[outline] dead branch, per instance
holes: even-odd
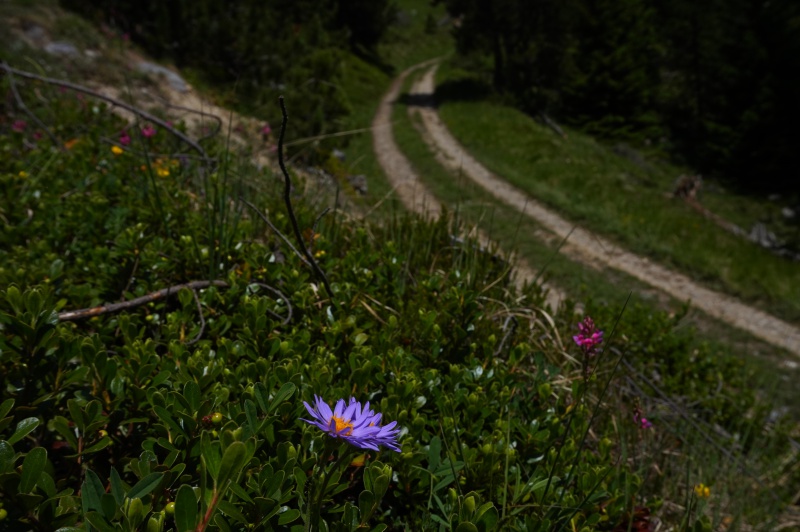
[[[291,178],[286,168],[283,157],[283,146],[286,128],[288,123],[288,116],[285,105],[283,96],[279,96],[279,101],[282,113],[282,120],[278,146],[278,153],[279,165],[284,177],[284,199],[297,242],[316,276],[323,284],[331,299],[331,303],[336,306],[333,293],[327,278],[315,260],[305,243],[296,218],[291,200]]]
[[[201,318],[201,322],[205,323],[202,314],[202,310],[196,297],[195,291],[213,286],[223,288],[229,288],[231,284],[220,280],[213,280],[209,281],[194,281],[169,287],[131,300],[101,306],[58,313],[58,321],[74,321],[127,310],[167,298],[178,293],[183,289],[188,289],[194,292]],[[286,303],[287,307],[287,317],[282,317],[270,311],[272,316],[283,321],[282,325],[288,324],[293,314],[291,303],[285,295],[278,290],[265,283],[254,281],[249,283],[266,289]],[[196,342],[199,337],[191,342]],[[202,335],[203,327],[200,328]]]
[[[127,301],[85,309],[62,312],[58,314],[59,321],[73,321],[130,309],[152,302],[157,301],[178,293],[182,289],[186,288],[192,290],[201,289],[213,286],[226,288],[231,285],[223,281],[216,280],[214,281],[195,281],[170,287]]]

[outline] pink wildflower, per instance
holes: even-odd
[[[22,132],[26,129],[27,125],[26,121],[21,120],[17,120],[13,122],[12,126],[12,130],[16,132]]]
[[[38,142],[39,141],[43,138],[43,133],[40,131],[35,131],[33,135],[33,139]]]
[[[642,412],[638,405],[634,407],[633,418],[634,422],[638,425],[640,429],[650,429],[654,427],[653,423],[648,420],[647,418],[643,417]]]
[[[126,130],[122,130],[120,134],[119,139],[119,143],[124,146],[129,146],[131,142],[131,138]]]
[[[156,129],[151,125],[149,124],[142,128],[141,133],[145,138],[150,138],[156,135]]]
[[[270,135],[272,131],[269,123],[268,122],[260,129],[261,134],[265,136]]]
[[[579,334],[574,336],[573,339],[578,346],[582,349],[587,356],[593,356],[598,346],[603,340],[603,331],[596,329],[596,326],[591,318],[587,317],[582,322],[578,324]]]

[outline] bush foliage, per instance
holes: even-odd
[[[293,94],[293,131],[300,135],[311,136],[339,130],[350,109],[350,101],[342,89],[342,65],[347,49],[373,50],[392,19],[393,9],[387,0],[354,1],[324,0],[257,0],[229,3],[212,0],[169,2],[151,1],[129,2],[107,1],[87,3],[82,1],[62,0],[62,5],[109,27],[128,38],[156,57],[173,61],[180,67],[194,69],[203,81],[225,91],[232,85],[236,86],[235,102],[239,107],[264,114],[278,111],[274,104],[281,93]]]
[[[606,331],[605,350],[586,360],[570,340],[577,318],[568,307],[555,318],[543,308],[543,296],[534,288],[516,291],[504,259],[456,237],[461,230],[445,217],[433,223],[399,215],[380,225],[354,221],[339,210],[318,221],[319,204],[295,195],[296,212],[308,246],[332,282],[332,299],[302,260],[239,199],[248,198],[285,234],[291,234],[280,179],[207,141],[213,163],[187,156],[164,128],[149,137],[139,134],[144,124],[125,124],[102,105],[39,85],[43,97],[36,109],[60,144],[54,147],[15,107],[4,106],[0,134],[0,287],[0,496],[5,514],[0,530],[268,530],[273,529],[392,530],[630,530],[661,519],[705,530],[724,518],[740,522],[777,515],[795,470],[763,459],[769,453],[787,453],[786,425],[769,418],[770,410],[747,381],[751,374],[715,348],[673,331],[679,319],[641,309],[587,308]],[[400,453],[349,450],[301,419],[315,393],[329,402],[354,396],[401,426]],[[733,457],[732,465],[715,468],[697,458],[687,427],[720,427],[708,437]],[[749,490],[745,503],[722,483],[722,472],[739,475],[742,460],[763,488]],[[75,318],[66,312],[113,303],[128,302],[128,308]],[[702,479],[718,496],[715,515],[691,486]],[[113,141],[125,127],[133,142],[123,148]],[[643,411],[656,425],[646,430],[638,425]],[[662,506],[667,499],[683,503],[684,512]],[[675,466],[664,452],[686,459]],[[668,392],[671,403],[664,402],[655,390]],[[346,455],[339,470],[330,464]]]

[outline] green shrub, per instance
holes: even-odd
[[[627,459],[641,433],[631,420],[620,385],[634,373],[617,371],[620,352],[640,374],[661,374],[660,386],[670,394],[684,393],[698,419],[734,430],[745,417],[754,439],[766,413],[732,365],[674,330],[675,321],[640,308],[627,311],[612,335],[618,309],[590,308],[607,335],[604,354],[590,362],[595,374],[584,379],[579,352],[570,342],[576,320],[568,309],[554,319],[541,311],[543,298],[534,288],[520,293],[509,283],[507,262],[471,242],[453,238],[461,230],[445,217],[433,223],[399,215],[380,225],[355,223],[338,212],[323,218],[308,244],[332,282],[332,300],[312,273],[238,198],[247,196],[284,233],[291,234],[277,179],[243,164],[233,173],[235,156],[208,145],[220,164],[210,168],[176,155],[147,158],[141,153],[176,153],[165,130],[115,154],[101,139],[115,136],[124,125],[100,108],[63,94],[57,106],[40,110],[60,137],[77,140],[62,152],[33,139],[31,129],[2,131],[0,273],[0,493],[5,514],[0,530],[76,530],[300,529],[313,525],[336,530],[396,529],[519,530],[628,529],[658,511],[661,493],[644,486],[647,471]],[[400,452],[360,450],[341,444],[302,420],[315,393],[328,402],[355,397],[400,426]],[[129,307],[72,320],[66,312],[122,301]],[[317,206],[295,197],[300,227],[311,228],[317,217]],[[733,452],[747,458],[755,446],[752,441]],[[691,514],[674,517],[699,522],[708,515]],[[691,493],[685,482],[673,491]],[[176,286],[170,294],[151,295]]]

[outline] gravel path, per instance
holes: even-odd
[[[468,177],[501,201],[536,221],[561,239],[569,237],[562,251],[585,262],[601,263],[630,275],[682,301],[690,300],[692,305],[711,316],[750,333],[772,344],[783,348],[800,356],[800,329],[762,311],[746,305],[732,297],[700,286],[686,276],[668,269],[645,258],[629,252],[604,238],[573,224],[525,193],[492,174],[466,151],[449,132],[440,119],[434,106],[423,104],[417,110],[422,118],[422,123],[427,132],[423,137],[437,153],[437,157],[446,167]],[[432,102],[435,89],[434,75],[439,64],[428,62],[417,66],[429,68],[411,89],[412,101]],[[411,69],[398,77],[380,108],[386,113],[390,112],[390,102],[396,98],[402,81]],[[376,154],[384,150],[383,157],[394,157],[390,152],[397,147],[378,143],[376,134]],[[380,110],[374,125],[388,123],[388,114],[379,122]],[[393,175],[392,167],[384,166],[388,175]]]
[[[398,76],[382,99],[372,123],[373,141],[373,148],[378,161],[395,192],[408,210],[430,218],[438,217],[442,211],[440,203],[421,181],[411,163],[401,152],[394,139],[391,120],[392,108],[399,94],[404,81],[413,70],[435,64],[437,60],[432,60],[407,69]],[[515,274],[514,283],[520,287],[525,284],[536,280],[536,272],[525,261],[517,259],[514,263]],[[546,302],[551,309],[557,309],[564,297],[563,293],[551,285],[540,283],[546,292]],[[487,249],[495,247],[487,236],[478,229],[475,234],[481,246]]]

